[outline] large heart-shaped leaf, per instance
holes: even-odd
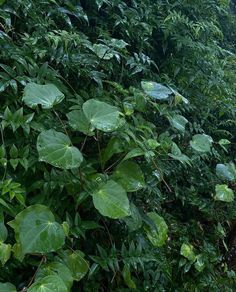
[[[211,148],[213,141],[212,137],[208,136],[210,135],[202,134],[195,134],[190,142],[190,146],[195,150],[198,152],[203,152],[201,153],[208,152],[212,149]]]
[[[153,245],[157,247],[160,247],[164,245],[168,237],[168,227],[163,217],[159,216],[157,213],[153,212],[149,212],[148,214],[147,212],[148,217],[152,220],[155,226],[155,228],[150,227],[146,227],[145,230],[148,238]]]
[[[145,187],[145,183],[143,174],[140,168],[135,162],[129,161],[124,161],[126,162],[122,162],[120,165],[119,164],[115,170],[113,177],[118,183],[122,185],[124,189],[128,192],[132,192],[137,191],[142,188]]]
[[[104,184],[101,188],[93,193],[92,192],[94,207],[104,216],[106,216],[114,219],[121,218],[125,217],[130,215],[130,206],[128,198],[126,193],[122,186],[112,180],[109,180],[108,182]]]
[[[170,95],[173,93],[169,88],[161,84],[155,82],[149,81],[148,82],[144,81],[140,83],[142,84],[141,85],[146,94],[155,99],[156,100],[160,100],[162,101],[169,100]]]
[[[181,247],[180,254],[186,258],[190,261],[195,261],[196,257],[196,255],[195,255],[193,246],[190,244],[183,243]]]
[[[70,291],[66,286],[62,279],[59,276],[55,275],[49,275],[51,276],[47,276],[44,278],[40,279],[33,284],[27,291],[30,292],[68,292]]]
[[[108,104],[94,99],[90,99],[83,104],[83,110],[86,117],[89,121],[92,126],[97,129],[106,132],[110,132],[115,130],[119,127],[121,123],[120,114],[119,110],[115,107]]]
[[[89,121],[86,117],[82,110],[73,110],[67,114],[68,120],[70,125],[74,130],[79,131],[89,136],[91,136],[94,134],[93,129]]]
[[[230,181],[235,181],[236,179],[236,171],[235,164],[231,162],[232,163],[222,164],[217,164],[216,168],[216,172],[217,176],[223,179]]]
[[[44,161],[56,167],[64,169],[70,169],[79,167],[83,159],[81,152],[75,147],[71,145],[71,142],[68,136],[60,132],[56,132],[55,130],[48,130],[43,132],[38,136],[37,143],[37,148],[39,155],[39,160]]]
[[[234,193],[232,189],[231,189],[226,185],[216,185],[215,188],[216,194],[214,198],[216,200],[226,202],[232,202],[234,199]]]
[[[27,84],[24,89],[23,100],[27,106],[28,105],[30,108],[34,108],[38,105],[40,105],[45,109],[49,109],[53,107],[55,105],[61,102],[64,98],[65,97],[63,93],[53,84],[40,85],[32,82]]]
[[[41,205],[34,205],[27,208],[18,214],[13,221],[9,222],[9,225],[15,230],[16,240],[21,244],[22,254],[35,253],[47,253],[58,250],[60,248],[64,245],[65,235],[63,229],[59,223],[55,222],[54,216],[48,207]]]
[[[15,292],[17,291],[15,287],[15,286],[10,283],[0,283],[0,291],[3,292]]]

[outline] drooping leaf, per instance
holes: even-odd
[[[144,81],[140,83],[142,84],[141,85],[146,94],[155,99],[156,100],[164,101],[169,100],[169,98],[172,93],[172,91],[167,87],[161,84],[155,82],[149,81]]]
[[[65,97],[63,93],[53,84],[40,85],[32,82],[27,84],[24,89],[23,100],[27,106],[31,108],[35,108],[37,105],[41,105],[43,109],[49,109],[53,107],[55,105],[61,102],[64,98]]]
[[[202,134],[195,134],[190,142],[191,147],[196,151],[201,153],[208,152],[212,149],[211,148],[213,141],[212,137],[208,136],[210,135]]]
[[[226,185],[219,185],[219,184],[215,186],[215,191],[216,193],[214,199],[219,201],[228,202],[232,202],[234,199],[234,193],[232,189],[231,189]]]
[[[124,189],[128,192],[134,192],[139,190],[145,187],[145,183],[143,174],[140,168],[135,162],[131,161],[127,161],[123,162],[117,166],[114,172],[113,179],[115,179],[119,184],[123,186]]]
[[[68,251],[64,251],[60,252],[60,258],[63,263],[67,266],[71,273],[74,280],[79,281],[86,275],[89,269],[89,263],[85,260],[84,255],[81,251],[77,250],[73,251],[66,250]]]
[[[195,261],[196,257],[196,255],[195,255],[193,246],[190,244],[183,243],[181,247],[180,254],[186,258],[190,261]]]
[[[119,110],[115,107],[108,104],[104,102],[99,101],[95,99],[90,99],[83,104],[83,110],[86,117],[89,121],[92,127],[105,132],[110,132],[115,130],[119,127],[121,123],[120,114]]]
[[[236,179],[236,171],[235,164],[232,162],[225,164],[217,164],[216,169],[216,173],[219,178],[224,179],[230,181],[235,181]]]
[[[60,224],[56,222],[54,216],[48,207],[43,205],[32,205],[24,210],[18,214],[13,221],[9,222],[9,224],[15,231],[16,240],[19,242],[22,250],[22,254],[37,253],[47,253],[55,251],[64,246],[65,236],[63,229]]]
[[[0,283],[0,291],[3,292],[17,292],[17,291],[14,285],[10,283]]]
[[[157,213],[153,212],[149,212],[148,214],[147,212],[148,217],[152,220],[155,226],[155,228],[150,227],[146,227],[145,230],[148,238],[153,245],[157,247],[160,247],[164,245],[168,237],[168,227],[163,217],[159,216]]]
[[[85,134],[86,135],[90,136],[94,135],[93,128],[88,120],[82,110],[73,110],[67,114],[68,120],[70,125],[74,130],[79,131]]]
[[[44,278],[40,279],[33,284],[27,291],[30,292],[70,292],[70,291],[66,286],[62,279],[59,276],[55,275],[49,275],[51,276],[47,276]]]
[[[108,182],[103,185],[100,189],[92,193],[93,201],[95,208],[104,216],[106,216],[115,219],[122,218],[130,215],[130,206],[128,198],[126,193],[122,186],[112,180],[109,180]]]
[[[37,148],[39,155],[39,160],[46,162],[56,167],[64,169],[70,169],[79,167],[83,159],[81,152],[75,147],[71,145],[71,142],[68,136],[62,133],[58,132],[54,130],[48,130],[43,132],[38,136],[37,143]]]
[[[136,289],[136,285],[134,281],[133,282],[131,275],[130,268],[126,263],[126,266],[125,264],[122,272],[122,275],[127,286],[131,289]]]
[[[170,123],[172,126],[173,127],[178,130],[182,132],[186,131],[185,130],[185,127],[188,122],[188,120],[184,117],[181,115],[176,115],[174,116],[169,119]]]

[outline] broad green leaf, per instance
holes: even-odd
[[[60,258],[66,265],[70,271],[74,280],[79,281],[86,275],[89,269],[89,265],[87,261],[84,259],[84,255],[81,251],[77,250],[73,251],[66,250],[68,251],[63,251],[59,253]]]
[[[112,50],[107,46],[103,44],[94,44],[92,48],[93,52],[101,59],[106,60],[110,60],[114,55]]]
[[[83,159],[81,152],[75,147],[71,145],[71,142],[68,136],[62,133],[58,132],[54,130],[48,130],[39,134],[37,141],[37,148],[39,155],[39,160],[46,162],[56,167],[64,169],[70,169],[79,167]]]
[[[109,141],[105,149],[102,150],[102,161],[104,165],[114,154],[116,154],[120,153],[124,151],[121,140],[116,137],[112,137]]]
[[[35,282],[27,291],[30,292],[70,292],[70,291],[66,286],[62,279],[59,276],[55,275],[51,275],[49,276],[44,277],[46,278],[42,278]]]
[[[18,214],[13,221],[9,222],[9,225],[15,230],[16,240],[20,243],[22,250],[22,254],[37,253],[47,253],[55,251],[64,246],[65,236],[63,229],[60,224],[56,222],[54,216],[48,207],[41,205],[32,205],[24,210]]]
[[[171,154],[169,154],[167,155],[174,159],[179,161],[184,164],[186,163],[190,165],[190,161],[189,157],[182,153],[180,149],[179,148],[176,143],[173,142],[171,150]]]
[[[167,87],[161,84],[155,82],[149,81],[144,81],[140,83],[142,84],[141,85],[146,94],[155,99],[155,100],[159,100],[164,101],[169,100],[169,97],[172,93],[172,91]]]
[[[204,270],[205,266],[204,260],[202,255],[200,254],[196,256],[196,260],[194,264],[195,269],[200,272],[202,272]]]
[[[5,264],[9,259],[11,255],[11,245],[9,244],[7,244],[0,242],[0,261],[3,266],[5,265]]]
[[[216,169],[216,173],[219,178],[224,179],[230,181],[235,181],[236,179],[236,171],[235,164],[231,162],[230,163],[224,164],[217,164]]]
[[[208,152],[212,149],[211,148],[213,141],[212,137],[209,136],[205,134],[195,134],[190,142],[190,146],[195,150],[198,152],[203,152],[201,153]]]
[[[131,232],[136,230],[140,228],[141,228],[143,221],[142,223],[142,218],[137,207],[132,203],[130,205],[131,215],[128,217],[124,217],[123,219],[125,223],[126,223],[128,227]]]
[[[3,242],[7,239],[8,233],[7,228],[6,228],[4,223],[4,219],[3,212],[2,214],[0,210],[0,241]]]
[[[148,238],[153,245],[157,247],[160,247],[164,245],[168,237],[168,227],[163,217],[159,216],[157,213],[153,212],[149,212],[148,214],[147,212],[147,216],[153,221],[155,228],[147,227],[145,227],[145,230]]]
[[[132,192],[137,191],[145,187],[144,175],[143,174],[140,168],[135,162],[131,161],[125,161],[118,165],[115,170],[113,175],[113,179],[117,181],[127,192]]]
[[[27,84],[24,89],[23,100],[27,106],[31,108],[35,108],[37,105],[41,105],[43,109],[49,109],[53,107],[55,105],[59,103],[63,100],[65,96],[64,95],[56,86],[52,84],[40,85],[32,82]]]
[[[181,247],[180,254],[186,258],[190,261],[195,261],[196,257],[196,255],[195,255],[193,246],[190,244],[183,243]]]
[[[129,265],[125,264],[122,272],[122,275],[127,286],[131,289],[136,289],[136,284],[134,282],[131,277],[131,274]]]
[[[169,119],[171,126],[180,131],[183,132],[185,131],[185,127],[188,122],[188,120],[184,117],[181,115],[176,115],[170,118]]]
[[[226,202],[232,202],[234,199],[234,193],[232,189],[231,189],[226,185],[219,185],[219,184],[215,186],[215,190],[216,194],[214,198],[216,200]]]
[[[71,272],[67,266],[66,265],[66,264],[59,261],[55,261],[53,262],[47,263],[41,266],[39,270],[36,275],[35,281],[37,281],[44,278],[48,276],[55,275],[60,277],[63,281],[68,289],[71,289],[74,279]],[[57,259],[58,258],[54,259],[57,260]]]
[[[126,192],[123,188],[122,186],[112,180],[109,180],[108,182],[103,185],[100,189],[96,191],[92,194],[94,206],[103,216],[106,216],[115,219],[122,218],[130,215],[130,207],[128,198]]]
[[[93,129],[94,130],[89,121],[86,117],[82,110],[73,110],[67,114],[67,117],[70,125],[74,130],[79,131],[85,134],[86,135],[90,136],[94,135]]]
[[[142,156],[146,153],[141,149],[139,148],[135,148],[131,150],[130,150],[123,159],[122,162],[123,162],[129,159],[140,156]]]
[[[99,101],[95,99],[90,99],[83,104],[83,110],[86,117],[89,121],[92,127],[105,132],[110,132],[115,130],[119,127],[121,123],[120,114],[119,110],[115,107],[108,104],[104,102]]]
[[[17,292],[17,291],[14,285],[10,283],[0,283],[0,291],[3,292]]]

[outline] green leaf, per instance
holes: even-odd
[[[217,164],[216,169],[216,173],[219,178],[224,179],[230,181],[235,181],[236,179],[236,171],[235,164],[232,162],[225,164]]]
[[[110,60],[114,55],[112,50],[107,46],[103,44],[94,44],[92,49],[95,54],[101,59],[106,60]]]
[[[33,284],[27,291],[30,292],[68,292],[70,291],[66,286],[62,279],[58,276],[54,275],[49,275],[51,276],[47,276],[44,278],[40,279]]]
[[[67,117],[70,125],[74,130],[79,131],[85,134],[86,135],[90,136],[94,135],[93,129],[89,121],[86,117],[82,110],[73,110],[67,114]]]
[[[127,225],[129,229],[131,232],[136,230],[140,228],[141,228],[143,221],[142,223],[142,218],[137,207],[132,203],[130,205],[131,215],[128,217],[124,217],[124,221]]]
[[[140,168],[135,162],[131,161],[125,161],[118,165],[115,170],[113,175],[113,179],[117,181],[127,192],[134,192],[139,190],[145,187],[145,183],[143,174]]]
[[[0,283],[0,291],[3,292],[17,292],[17,291],[14,285],[10,283]]]
[[[184,164],[185,163],[186,163],[190,165],[190,161],[189,157],[182,153],[180,149],[179,148],[176,143],[173,142],[171,150],[171,154],[169,154],[167,155],[174,159],[179,161]]]
[[[146,94],[155,99],[156,100],[164,101],[169,100],[169,97],[172,93],[172,91],[167,87],[161,84],[155,82],[149,81],[144,81],[140,83],[142,84],[141,85]]]
[[[128,198],[126,193],[122,186],[112,180],[110,180],[102,186],[99,190],[95,191],[92,195],[95,208],[104,216],[106,216],[115,219],[122,218],[130,215],[130,207]]]
[[[9,259],[11,255],[11,245],[9,244],[1,243],[0,241],[0,261],[3,266],[5,265],[5,264]]]
[[[59,261],[55,261],[47,264],[42,265],[36,275],[35,281],[37,281],[49,276],[55,275],[60,277],[63,281],[68,289],[70,290],[74,280],[72,276],[72,274],[68,267],[67,268],[66,264]],[[57,258],[54,260],[58,260]]]
[[[127,286],[131,289],[136,289],[136,284],[134,282],[131,277],[131,274],[129,265],[125,264],[122,272],[122,275]]]
[[[55,222],[54,216],[48,207],[41,205],[34,205],[27,208],[18,214],[13,221],[9,222],[9,225],[15,230],[16,240],[20,243],[22,250],[22,254],[37,253],[47,253],[55,251],[64,246],[65,236],[63,229],[59,223]]]
[[[115,130],[119,127],[121,123],[120,114],[119,110],[115,107],[108,104],[94,99],[90,99],[83,104],[83,110],[86,117],[89,121],[92,127],[105,132],[110,132]]]
[[[190,244],[183,243],[181,247],[180,254],[186,258],[190,261],[194,261],[196,260],[196,256],[193,250],[194,250],[193,246]]]
[[[153,222],[155,226],[155,228],[147,227],[145,227],[145,230],[148,238],[153,245],[157,247],[160,247],[164,245],[168,237],[168,227],[163,217],[159,216],[157,213],[153,212],[148,212],[147,215]]]
[[[184,117],[181,115],[176,115],[170,118],[169,119],[171,126],[180,131],[183,132],[185,131],[185,127],[188,122],[188,120]]]
[[[216,200],[226,202],[232,202],[234,199],[234,193],[232,189],[228,188],[228,186],[226,185],[219,185],[219,184],[215,186],[215,190],[216,194],[214,198]]]
[[[27,106],[31,108],[35,108],[37,105],[41,105],[43,109],[49,109],[53,107],[54,105],[58,104],[63,100],[65,96],[64,95],[56,86],[52,84],[40,85],[32,82],[32,83],[27,84],[24,89],[23,100]]]
[[[196,262],[194,264],[195,269],[200,272],[202,272],[204,270],[205,266],[204,260],[202,255],[200,254],[196,256]]]
[[[3,213],[2,215],[0,211],[0,241],[3,242],[7,239],[8,233],[6,226],[5,228]]]
[[[212,149],[211,148],[213,141],[212,137],[209,136],[205,134],[197,134],[196,136],[195,134],[190,142],[190,145],[195,151],[205,153],[203,152],[208,152]]]
[[[64,169],[70,169],[79,167],[83,159],[83,157],[81,153],[76,147],[72,146],[69,137],[62,133],[58,132],[54,130],[48,130],[43,132],[38,136],[37,143],[37,148],[39,155],[39,160],[46,162],[56,167]]]
[[[89,269],[89,265],[87,261],[84,259],[84,255],[81,251],[77,250],[73,251],[66,250],[68,251],[64,251],[60,252],[60,258],[66,265],[70,271],[74,280],[79,281],[86,275]]]

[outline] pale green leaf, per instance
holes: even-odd
[[[215,187],[215,190],[216,194],[214,198],[216,200],[226,202],[232,202],[234,199],[234,193],[232,189],[231,189],[226,185],[221,185],[217,184]]]
[[[202,134],[195,134],[190,142],[190,145],[195,151],[205,153],[203,152],[208,152],[212,149],[211,148],[213,141],[212,137],[208,136],[210,135]]]
[[[83,104],[83,111],[86,117],[89,121],[92,127],[105,132],[110,132],[116,130],[121,124],[120,114],[119,110],[115,107],[108,104],[104,102],[99,101],[95,99],[90,99]]]
[[[14,285],[10,283],[0,283],[0,291],[3,292],[17,292],[17,291]]]
[[[185,127],[188,122],[188,120],[184,117],[181,115],[176,115],[170,118],[169,119],[171,126],[180,131],[183,132],[185,131]]]
[[[172,91],[167,87],[161,84],[155,82],[149,81],[145,81],[141,82],[141,85],[146,94],[155,99],[155,100],[159,100],[164,101],[169,100],[169,98],[172,93]]]
[[[236,171],[235,164],[231,162],[230,163],[224,164],[217,164],[216,169],[216,173],[219,178],[224,179],[230,181],[235,181],[236,179]]]
[[[131,289],[136,289],[136,285],[132,279],[129,265],[125,264],[122,272],[122,275],[127,286]]]
[[[196,255],[195,255],[193,246],[190,244],[183,243],[181,247],[180,254],[186,258],[190,261],[195,261],[196,257]]]
[[[111,49],[107,46],[103,44],[94,44],[92,48],[93,52],[101,59],[106,60],[110,60],[114,55],[112,50],[111,52]]]
[[[0,242],[0,261],[3,266],[5,265],[5,264],[9,259],[11,255],[11,245],[9,244],[7,244]]]
[[[57,250],[63,246],[65,239],[65,235],[62,226],[56,222],[54,216],[48,207],[41,205],[32,205],[24,210],[18,214],[13,221],[9,222],[9,224],[15,231],[16,240],[20,243],[21,249],[22,254],[37,253],[43,253],[41,254],[52,252]]]
[[[37,105],[41,105],[43,109],[49,109],[53,107],[55,105],[61,102],[64,98],[65,97],[63,93],[53,84],[40,85],[32,82],[27,84],[24,89],[23,100],[27,106],[31,108],[35,108]]]
[[[38,136],[37,143],[37,148],[39,155],[39,160],[46,162],[56,167],[64,169],[70,169],[79,167],[83,159],[81,152],[75,147],[71,145],[71,142],[68,136],[60,132],[56,132],[55,130],[48,130],[43,132]]]
[[[159,216],[157,213],[153,212],[149,212],[148,214],[147,212],[147,216],[153,221],[155,228],[149,227],[145,227],[145,230],[148,238],[153,245],[157,247],[160,247],[164,245],[168,237],[168,227],[163,217]]]
[[[94,129],[91,125],[89,121],[86,117],[82,110],[73,110],[67,114],[67,117],[70,125],[74,130],[79,131],[89,136],[95,135],[93,131]]]
[[[104,216],[106,216],[115,219],[122,218],[130,215],[130,206],[128,198],[126,192],[123,188],[122,186],[112,180],[109,180],[108,182],[103,185],[100,189],[92,193],[93,201],[95,208]]]

